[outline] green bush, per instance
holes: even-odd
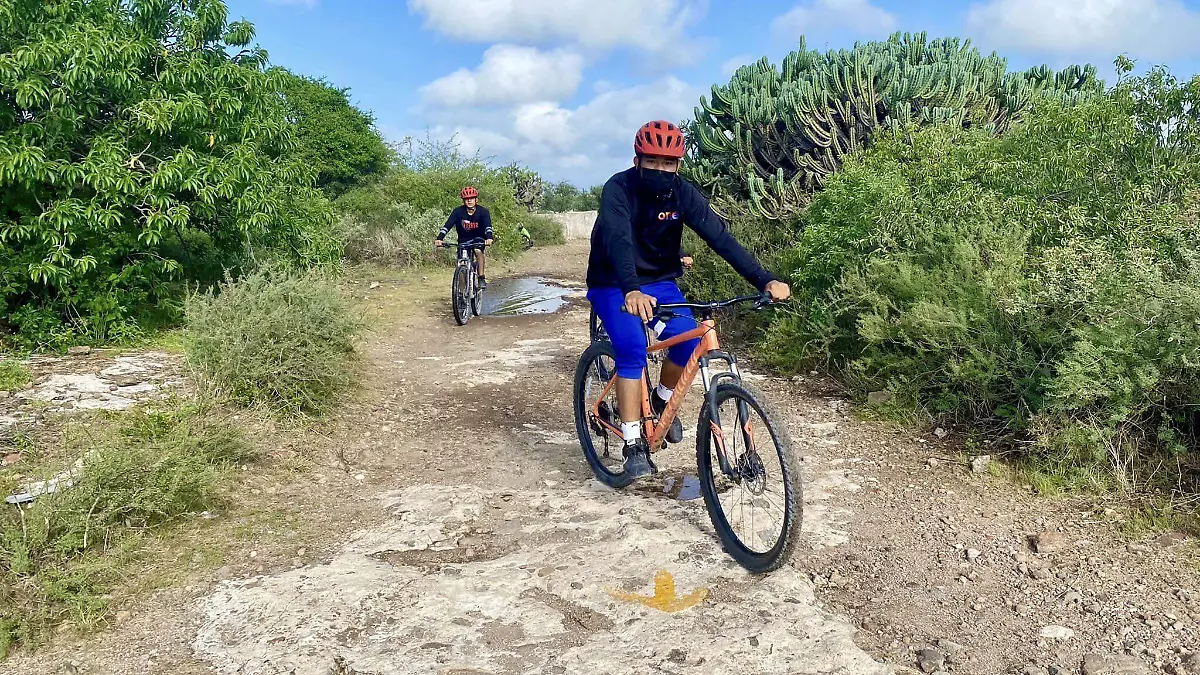
[[[784,256],[797,287],[797,304],[770,328],[764,350],[779,368],[796,368],[816,362],[832,364],[858,392],[886,389],[930,412],[1001,434],[1032,437],[1034,452],[1071,482],[1090,483],[1099,471],[1147,454],[1193,452],[1196,448],[1194,405],[1200,398],[1200,132],[1196,125],[1200,79],[1180,84],[1157,68],[1144,78],[1123,79],[1107,96],[1072,108],[1046,104],[1005,137],[947,127],[897,132],[849,162],[812,201],[799,242]]]
[[[437,259],[437,254],[432,248],[432,243],[448,215],[432,208],[422,212],[405,202],[384,202],[368,206],[366,202],[377,195],[370,193],[358,193],[347,198],[356,202],[353,214],[343,216],[340,227],[340,236],[344,246],[344,258],[351,262],[370,262],[401,267],[431,263]]]
[[[548,184],[545,189],[545,195],[541,207],[542,211],[555,213],[577,211],[589,211],[598,209],[603,186],[601,185],[594,186],[583,192],[571,183],[563,181],[561,182]]]
[[[266,267],[234,281],[227,278],[217,290],[191,295],[186,304],[184,344],[188,362],[203,382],[213,393],[244,405],[263,406],[278,414],[295,415],[324,411],[338,393],[355,380],[357,359],[353,344],[363,328],[348,301],[332,282],[317,272],[298,272],[282,267]]]
[[[525,225],[533,239],[536,246],[552,245],[565,243],[565,237],[562,226],[551,218],[534,214],[526,214],[518,221]]]
[[[0,391],[6,391],[11,392],[24,388],[30,381],[30,373],[27,367],[22,363],[14,359],[0,355]]]
[[[540,222],[517,201],[504,169],[491,168],[480,157],[463,155],[456,141],[443,142],[410,139],[400,149],[396,164],[387,175],[369,185],[348,192],[337,200],[336,207],[350,220],[346,228],[363,232],[367,238],[378,235],[390,240],[403,241],[410,254],[394,256],[408,265],[429,259],[413,237],[425,231],[427,221],[438,221],[423,245],[427,248],[432,245],[434,237],[453,209],[462,204],[459,194],[463,186],[472,185],[480,191],[479,203],[490,210],[496,239],[493,254],[505,257],[517,254],[522,248],[517,226],[523,223],[531,230],[548,231],[549,227]],[[562,241],[551,234],[549,238],[539,242]],[[370,249],[390,250],[395,244]],[[450,256],[442,256],[434,259],[449,262]]]
[[[291,155],[316,172],[316,185],[332,198],[354,186],[370,180],[386,171],[391,161],[391,152],[375,126],[374,116],[349,103],[349,89],[336,87],[325,81],[285,72],[283,80],[283,91],[290,118],[295,121],[296,143]]]
[[[783,275],[782,258],[796,239],[799,226],[797,221],[770,221],[754,215],[747,209],[732,204],[724,214],[730,231],[739,243],[754,253],[763,265],[778,275]],[[683,245],[685,252],[694,257],[693,269],[682,278],[682,287],[690,298],[717,299],[750,293],[755,290],[726,262],[718,256],[696,235],[689,229],[685,228]]]
[[[252,251],[274,250],[305,263],[335,260],[338,248],[327,234],[333,219],[329,204],[312,185],[312,170],[286,155],[295,142],[280,92],[284,74],[267,70],[267,53],[253,46],[254,27],[245,21],[230,22],[222,0],[125,2],[121,0],[19,1],[0,3],[0,248],[0,331],[13,331],[12,343],[29,348],[57,348],[76,341],[107,341],[134,333],[141,322],[176,318],[188,281],[217,282],[223,269],[237,266]]]
[[[0,510],[0,659],[16,644],[36,646],[57,624],[69,619],[83,628],[97,623],[106,615],[111,587],[129,574],[121,569],[133,559],[144,536],[191,515],[221,505],[219,482],[222,471],[257,457],[240,431],[206,407],[172,401],[168,405],[103,416],[98,424],[75,424],[66,429],[63,442],[82,458],[69,488],[37,498],[30,506]],[[63,467],[45,471],[54,474]]]

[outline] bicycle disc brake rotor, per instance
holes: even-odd
[[[737,462],[736,472],[744,488],[752,494],[759,495],[766,491],[767,472],[760,456],[755,452],[741,455]]]

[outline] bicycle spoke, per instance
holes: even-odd
[[[772,429],[758,408],[740,396],[731,396],[721,402],[719,412],[722,423],[715,436],[723,436],[725,443],[724,449],[733,467],[734,475],[713,483],[718,508],[724,515],[726,527],[741,546],[756,555],[763,555],[773,550],[784,535],[789,522],[786,476]],[[710,451],[714,465],[716,458],[715,448]]]

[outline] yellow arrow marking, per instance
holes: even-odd
[[[709,592],[707,588],[700,588],[684,596],[677,596],[675,582],[671,573],[665,570],[661,570],[654,575],[655,588],[653,596],[645,596],[613,589],[609,589],[609,594],[616,599],[631,602],[637,602],[651,608],[668,613],[676,613],[696,606],[706,598]]]

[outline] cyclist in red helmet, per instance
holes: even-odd
[[[636,478],[654,472],[646,440],[641,437],[641,376],[646,364],[647,346],[643,322],[653,319],[654,305],[686,302],[676,282],[682,274],[681,242],[684,225],[692,229],[750,283],[776,300],[786,300],[792,294],[788,285],[778,280],[735,240],[726,226],[697,188],[676,174],[686,150],[684,137],[678,126],[666,121],[651,121],[639,129],[634,144],[634,167],[610,177],[603,189],[599,213],[593,229],[587,277],[588,298],[608,333],[616,354],[618,404],[624,438],[625,472]],[[674,346],[663,363],[659,385],[650,397],[652,405],[659,414],[666,406],[695,346],[694,341]],[[673,319],[659,336],[664,340],[692,329],[697,325],[689,315]],[[682,441],[682,425],[677,417],[666,437],[675,443]]]
[[[437,236],[435,246],[440,247],[444,245],[444,239],[452,227],[456,230],[459,244],[483,238],[485,247],[493,244],[494,236],[490,212],[484,207],[478,204],[478,192],[475,187],[467,186],[462,189],[460,194],[463,204],[452,212]],[[475,252],[480,288],[486,288],[485,265],[485,252],[483,246],[473,246]]]

